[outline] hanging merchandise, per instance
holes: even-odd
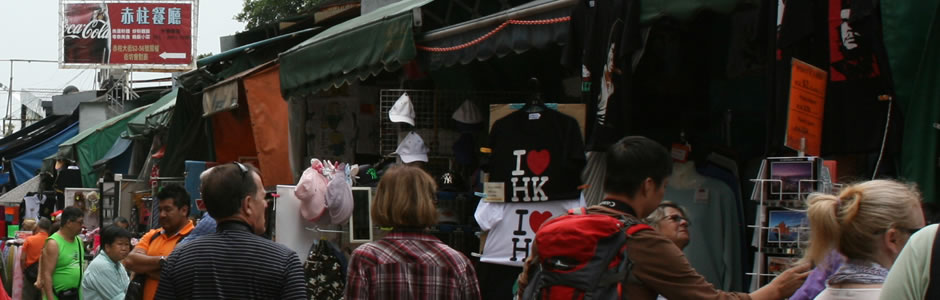
[[[483,118],[479,108],[470,100],[465,100],[457,110],[452,114],[452,118],[457,122],[457,128],[461,133],[474,132],[480,129],[480,125],[483,123]]]
[[[328,179],[322,174],[323,164],[318,158],[311,161],[311,166],[304,171],[299,181],[294,190],[295,197],[301,201],[300,208],[300,213],[304,220],[314,221],[322,215],[326,208],[326,190],[329,183]]]
[[[415,132],[410,132],[401,142],[393,155],[398,155],[401,159],[403,163],[409,163],[417,161],[426,162],[428,161],[428,156],[429,150],[420,135]]]
[[[830,0],[828,18],[830,41],[830,59],[831,63],[830,76],[831,81],[840,81],[879,77],[881,73],[878,61],[872,47],[875,41],[871,40],[877,37],[869,24],[872,12],[869,8],[860,8],[862,1],[840,0]]]
[[[741,203],[737,201],[733,190],[726,184],[719,180],[697,174],[694,162],[675,162],[673,173],[668,179],[664,200],[678,204],[686,210],[690,222],[696,226],[690,226],[690,246],[684,249],[685,254],[693,268],[718,289],[733,291],[743,290],[742,257],[742,248],[740,243],[743,235],[741,226],[744,222],[738,213]]]
[[[551,109],[544,109],[535,113],[523,108],[495,122],[491,130],[489,140],[492,152],[488,165],[489,182],[503,185],[502,191],[504,202],[537,202],[578,199],[580,195],[579,187],[581,183],[580,174],[585,165],[585,150],[580,129],[575,119]]]
[[[571,24],[571,40],[564,50],[563,58],[564,64],[582,74],[582,102],[589,104],[588,124],[588,149],[594,151],[605,151],[608,146],[621,138],[626,130],[628,119],[628,98],[631,93],[632,74],[634,70],[634,54],[643,47],[639,19],[640,13],[639,0],[609,1],[582,0],[578,2],[572,13]]]
[[[354,206],[353,197],[351,187],[347,180],[348,178],[344,170],[337,170],[328,184],[326,192],[326,210],[322,216],[317,219],[319,224],[328,224],[335,225],[347,223],[352,213]]]
[[[306,281],[306,287],[308,298],[312,300],[317,299],[336,300],[343,299],[344,293],[346,274],[346,270],[345,257],[333,250],[336,248],[329,241],[321,240],[314,243],[311,247],[304,265],[304,270]]]
[[[414,107],[410,98],[407,93],[403,93],[397,101],[393,105],[389,112],[389,118],[392,122],[399,123],[406,123],[415,126],[415,117],[416,115]]]

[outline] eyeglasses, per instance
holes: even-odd
[[[681,223],[682,221],[686,221],[687,225],[690,226],[691,226],[691,222],[686,218],[682,216],[677,214],[678,215],[674,215],[666,216],[662,219],[664,220],[668,219],[677,224]]]

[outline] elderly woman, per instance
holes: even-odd
[[[378,226],[393,227],[393,231],[380,240],[365,244],[354,250],[350,259],[345,298],[350,300],[363,299],[481,299],[475,272],[469,259],[459,252],[442,243],[439,239],[426,233],[426,228],[437,223],[438,213],[434,204],[436,187],[434,179],[419,167],[401,165],[389,169],[379,182],[371,210],[371,217]]]
[[[667,201],[663,201],[658,206],[644,221],[664,236],[676,244],[677,247],[681,250],[687,246],[690,240],[689,229],[690,224],[685,211],[682,207],[674,203]],[[666,300],[663,296],[659,295],[656,300]]]
[[[688,227],[691,225],[684,209],[676,204],[668,201],[664,201],[659,204],[656,210],[645,219],[648,224],[664,236],[674,242],[680,250],[685,248],[688,245],[690,238]]]
[[[825,259],[831,249],[835,249],[846,258],[845,262],[828,280],[826,289],[815,298],[819,300],[863,300],[878,299],[881,293],[881,289],[889,270],[912,234],[926,224],[920,207],[921,197],[918,191],[912,186],[889,180],[874,180],[851,185],[843,189],[839,195],[814,194],[809,197],[807,215],[811,230],[809,247],[804,260],[819,264]]]

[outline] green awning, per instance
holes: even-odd
[[[143,138],[148,136],[155,131],[166,127],[172,113],[172,109],[175,105],[178,92],[178,89],[174,89],[160,98],[148,108],[130,120],[127,125],[127,131],[120,136],[127,138]]]
[[[280,55],[280,74],[282,94],[286,100],[291,96],[323,90],[333,87],[338,87],[357,79],[362,80],[386,70],[393,71],[415,58],[416,52],[413,34],[413,10],[434,0],[402,0],[388,5],[330,28],[288,50]]]
[[[82,178],[83,186],[88,187],[95,187],[96,177],[93,171],[91,164],[99,160],[111,149],[115,142],[126,129],[128,122],[152,106],[151,104],[133,110],[107,120],[95,126],[80,132],[74,137],[59,145],[59,152],[55,155],[59,158],[76,160],[82,172]]]
[[[267,39],[234,48],[221,53],[200,59],[197,62],[197,66],[200,67],[208,65],[234,57],[244,53],[251,53],[255,48],[261,47],[283,40],[305,34],[310,33],[312,34],[315,30],[319,30],[321,27],[313,27],[277,36]]]

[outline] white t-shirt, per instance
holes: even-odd
[[[535,230],[549,219],[567,213],[568,209],[584,206],[582,199],[540,202],[518,203],[491,203],[480,200],[474,215],[482,230],[489,231],[480,261],[482,262],[522,267],[524,260],[528,257],[530,249],[535,237]]]
[[[27,196],[23,198],[25,203],[25,210],[24,219],[31,219],[38,220],[40,207],[46,198],[43,194],[37,194],[32,196]]]
[[[814,300],[878,300],[881,293],[881,288],[832,288],[828,287],[820,293]]]

